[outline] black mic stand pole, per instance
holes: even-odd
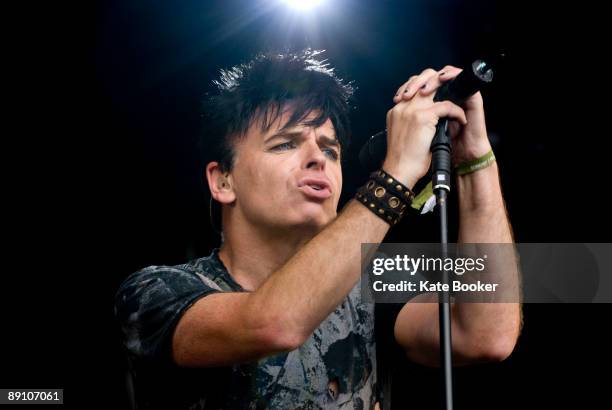
[[[451,142],[448,132],[448,118],[440,118],[436,130],[431,146],[432,158],[432,186],[436,199],[436,208],[439,214],[440,246],[441,256],[444,261],[448,254],[447,198],[450,191],[451,175]],[[452,81],[443,85],[434,96],[434,101],[449,100],[459,105],[486,84],[491,82],[493,78],[493,71],[488,63],[482,60],[475,60],[471,66]],[[443,370],[445,410],[453,410],[452,346],[451,326],[450,291],[441,290],[438,295],[439,315],[440,361]],[[443,268],[441,274],[441,282],[445,288],[450,289],[449,278],[449,272]],[[497,60],[498,62],[504,55],[500,55]]]
[[[448,254],[447,202],[447,198],[450,191],[451,155],[451,143],[448,134],[448,118],[441,118],[438,123],[431,148],[432,154],[432,186],[436,199],[436,208],[439,214],[440,242],[441,257],[445,260]],[[439,315],[440,361],[442,365],[444,381],[444,397],[446,410],[453,410],[452,352],[450,298],[448,291],[439,291]],[[449,287],[448,272],[442,268],[442,284]]]

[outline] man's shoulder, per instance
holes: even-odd
[[[120,286],[115,296],[115,316],[119,321],[124,335],[126,348],[138,357],[161,358],[167,359],[169,336],[183,312],[201,298],[213,293],[228,291],[228,286],[215,267],[215,262],[209,260],[215,257],[214,253],[210,256],[194,260],[190,262],[172,266],[166,265],[151,265],[130,274]]]
[[[119,293],[135,287],[141,288],[154,286],[157,284],[173,284],[180,287],[188,286],[191,284],[203,284],[212,289],[220,291],[230,291],[234,289],[227,271],[218,258],[217,249],[214,249],[210,255],[194,259],[182,264],[172,265],[151,265],[134,272],[127,276],[120,286]]]

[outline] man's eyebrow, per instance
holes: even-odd
[[[282,137],[289,138],[294,138],[298,137],[302,135],[302,131],[296,131],[282,130],[278,132],[273,134],[265,139],[264,144],[273,139]]]
[[[332,138],[324,135],[320,135],[322,136],[319,136],[319,139],[326,144],[329,145],[340,147],[341,145],[339,141],[335,138]]]
[[[273,134],[265,139],[264,144],[276,138],[282,138],[280,137],[289,138],[297,138],[303,135],[303,131],[282,130]],[[329,137],[325,135],[319,135],[318,138],[319,140],[328,145],[336,146],[340,147],[341,145],[339,141],[334,137]]]

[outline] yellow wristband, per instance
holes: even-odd
[[[492,150],[481,157],[460,164],[453,169],[458,176],[469,174],[485,168],[491,165],[496,159]],[[433,210],[432,200],[434,196],[431,182],[429,182],[416,196],[413,200],[410,206],[414,209],[423,211],[420,213],[426,213]]]
[[[479,170],[487,167],[491,165],[496,159],[494,154],[492,150],[491,150],[482,156],[473,160],[465,162],[460,164],[454,169],[455,173],[459,176],[475,172]]]

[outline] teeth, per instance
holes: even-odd
[[[325,189],[325,187],[324,185],[312,184],[306,184],[306,186],[308,186],[313,189],[319,191]]]

